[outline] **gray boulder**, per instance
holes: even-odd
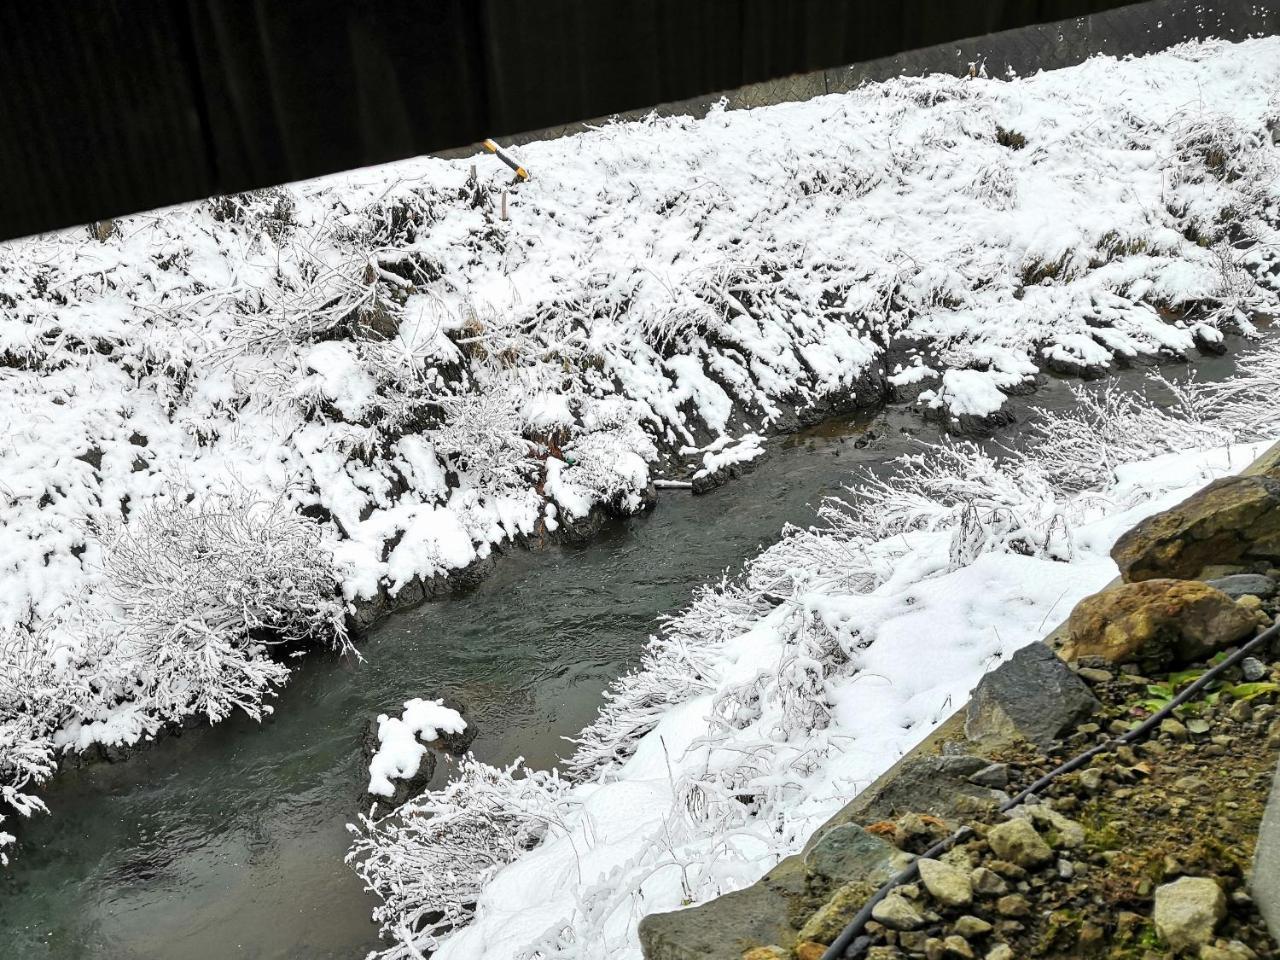
[[[968,740],[985,745],[996,745],[1024,739],[1043,748],[1061,738],[1100,707],[1100,703],[1083,681],[1045,644],[1036,642],[1019,650],[1001,666],[985,675],[974,692],[966,714],[965,733]]]

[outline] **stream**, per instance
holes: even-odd
[[[328,655],[307,656],[275,702],[277,715],[260,725],[241,717],[155,744],[123,763],[94,765],[60,773],[43,794],[52,812],[22,825],[16,859],[0,876],[0,955],[17,960],[250,960],[359,958],[379,944],[370,915],[374,901],[343,861],[348,839],[345,827],[362,808],[361,734],[372,717],[416,696],[453,695],[465,701],[480,732],[473,748],[478,758],[499,765],[523,756],[534,766],[550,766],[573,750],[565,741],[592,719],[609,682],[635,663],[658,615],[681,608],[693,589],[776,539],[785,522],[810,523],[813,505],[848,482],[855,467],[877,469],[912,446],[903,426],[928,439],[936,434],[904,408],[836,420],[769,444],[769,453],[749,474],[701,497],[667,490],[649,515],[612,522],[589,544],[510,551],[476,590],[391,617],[362,641],[363,663]],[[1051,378],[1036,395],[1013,399],[1020,418],[1027,405],[1059,407],[1071,404],[1070,381]],[[1203,379],[1230,375],[1230,355],[1195,362]],[[871,425],[884,438],[861,449],[853,441]],[[996,442],[1016,443],[1017,425],[998,433]],[[1134,384],[1146,374],[1139,368],[1117,377]],[[1185,375],[1186,367],[1168,366],[1167,375]]]

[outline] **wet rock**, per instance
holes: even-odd
[[[1003,942],[992,947],[985,956],[984,960],[1015,960],[1015,956],[1011,947]]]
[[[1174,951],[1194,949],[1210,941],[1217,923],[1226,915],[1226,901],[1223,892],[1213,879],[1201,877],[1185,877],[1155,889],[1153,917],[1156,930]]]
[[[1221,591],[1234,600],[1250,595],[1265,599],[1276,595],[1278,586],[1275,580],[1262,574],[1235,574],[1229,576],[1207,580],[1208,585]]]
[[[1063,658],[1072,659],[1085,655],[1102,656],[1114,663],[1138,662],[1144,669],[1159,669],[1207,657],[1253,633],[1257,624],[1253,616],[1220,591],[1198,581],[1152,579],[1137,583],[1124,584],[1087,597],[1076,606],[1068,619],[1068,636],[1062,650]]]
[[[917,864],[923,885],[934,898],[944,905],[950,907],[960,907],[967,906],[973,901],[973,891],[970,878],[965,871],[944,862],[926,858],[919,860]]]
[[[810,876],[838,884],[859,880],[869,880],[879,883],[885,882],[904,866],[901,852],[887,841],[866,831],[862,826],[850,823],[838,825],[824,831],[813,846],[804,855],[804,867]]]
[[[1233,564],[1257,560],[1280,561],[1280,481],[1264,476],[1235,476],[1217,480],[1176,507],[1146,519],[1119,539],[1110,553],[1126,581],[1133,582],[1166,577],[1192,578],[1208,565]]]
[[[984,676],[972,696],[965,720],[965,734],[971,741],[986,745],[996,745],[1022,739],[1043,747],[1060,738],[1099,708],[1099,702],[1070,668],[1043,643],[1033,643],[1019,650],[1001,666]]]
[[[871,915],[876,921],[893,930],[916,930],[925,924],[925,918],[913,903],[895,892],[888,895],[875,906]]]
[[[1017,818],[995,826],[988,831],[987,840],[993,851],[1001,858],[1023,868],[1034,868],[1046,863],[1053,858],[1053,850],[1039,834],[1029,820]]]

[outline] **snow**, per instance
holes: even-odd
[[[397,960],[431,949],[442,960],[640,958],[636,924],[645,914],[673,910],[743,888],[801,847],[813,831],[966,702],[981,676],[1064,620],[1076,602],[1116,577],[1109,550],[1121,534],[1217,478],[1241,470],[1272,443],[1280,398],[1280,342],[1271,340],[1241,360],[1240,375],[1221,384],[1152,384],[1169,392],[1162,404],[1116,390],[1078,391],[1078,407],[1063,413],[1044,412],[1024,429],[1028,449],[994,456],[971,443],[945,441],[904,459],[888,479],[867,475],[849,488],[849,498],[825,503],[814,528],[789,530],[781,541],[749,561],[742,576],[706,587],[651,639],[639,668],[615,683],[597,720],[580,734],[567,781],[541,770],[517,778],[474,761],[463,779],[500,784],[482,802],[503,831],[543,826],[536,843],[492,840],[485,859],[462,847],[455,822],[474,807],[445,790],[411,802],[383,821],[362,821],[349,860],[386,903],[375,914],[391,944],[380,957]],[[468,876],[464,889],[442,889],[423,868],[440,858]],[[409,910],[426,924],[416,937],[402,921]]]
[[[186,569],[133,578],[147,602],[121,606],[111,552],[154,510],[237,502],[277,504],[271,523],[241,523],[241,548],[305,589],[278,590],[270,576],[230,577],[247,610],[316,644],[345,646],[338,611],[459,569],[512,539],[535,535],[600,508],[621,515],[640,510],[659,453],[719,441],[742,454],[792,407],[879,399],[891,366],[931,379],[923,402],[949,417],[990,415],[1051,358],[1077,357],[1091,364],[1183,356],[1258,312],[1277,313],[1276,148],[1280,40],[1185,45],[1147,59],[1094,58],[1078,67],[1011,81],[940,76],[905,78],[791,105],[614,124],[518,151],[533,179],[516,187],[491,155],[460,162],[426,158],[121,219],[105,242],[77,229],[0,246],[0,673],[22,690],[50,671],[41,701],[0,692],[0,789],[23,790],[47,776],[55,751],[118,735],[117,708],[138,719],[138,736],[195,711],[220,719],[232,707],[260,715],[263,698],[288,677],[242,616],[164,623],[166,590],[188,601],[209,586],[194,545]],[[128,636],[140,615],[167,655],[162,672]],[[265,529],[288,529],[289,557],[273,554]],[[494,196],[507,189],[509,219],[498,219]],[[234,557],[220,557],[215,582],[235,570]]]
[[[397,718],[382,714],[377,717],[379,747],[369,762],[369,793],[389,797],[394,796],[395,788],[392,779],[412,779],[417,773],[421,760],[427,749],[421,741],[433,742],[442,734],[460,734],[466,729],[466,722],[456,710],[443,706],[443,700],[426,701],[419,697],[405,702],[401,717]]]

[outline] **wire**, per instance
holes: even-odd
[[[1177,708],[1199,694],[1218,675],[1238,663],[1261,645],[1280,635],[1280,621],[1256,636],[1223,661],[1211,668],[1163,707],[1138,726],[1119,737],[1094,746],[1060,765],[999,806],[999,811],[1003,813],[1023,803],[1062,775],[1082,767],[1097,755],[1134,742],[1146,735]],[[970,827],[962,826],[956,832],[928,849],[915,861],[879,888],[864,905],[822,955],[821,960],[837,960],[860,955],[862,949],[853,950],[855,939],[871,918],[874,909],[894,888],[913,881],[918,874],[918,859],[937,857],[974,833]]]

